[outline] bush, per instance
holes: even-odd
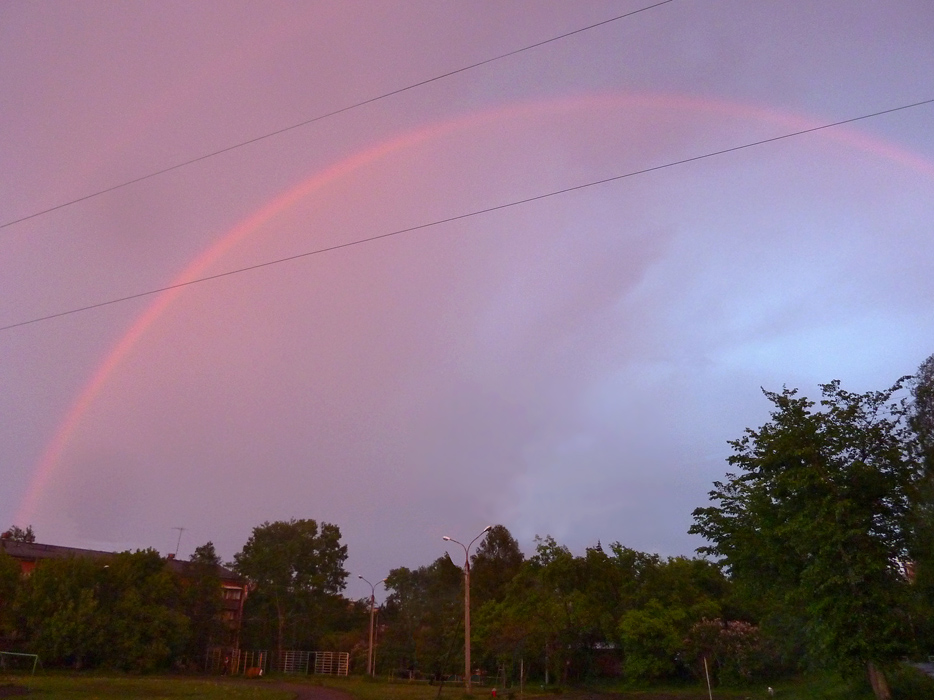
[[[910,666],[902,666],[890,675],[890,684],[894,700],[934,700],[934,679],[924,673],[918,669]]]
[[[706,659],[711,676],[719,683],[725,685],[747,684],[754,679],[769,676],[776,662],[775,655],[763,639],[757,626],[741,621],[728,621],[704,619],[692,626],[684,643],[685,649],[684,660],[695,676],[699,678],[704,678],[704,659]]]

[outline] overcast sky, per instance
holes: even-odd
[[[79,547],[173,551],[182,526],[181,558],[209,539],[228,560],[263,520],[312,518],[338,524],[349,547],[350,596],[365,594],[355,574],[379,580],[393,567],[426,565],[445,552],[442,534],[467,541],[489,523],[505,523],[529,553],[535,533],[552,535],[578,553],[599,539],[665,555],[692,554],[691,513],[726,469],[727,441],[768,418],[760,387],[795,386],[814,396],[818,383],[838,378],[855,391],[887,387],[934,351],[934,103],[435,225],[426,224],[830,123],[934,98],[934,5],[927,0],[677,0],[361,106],[0,229],[0,325],[7,326],[204,277],[415,227],[412,231],[0,332],[0,524],[33,525],[41,541]],[[0,5],[0,222],[5,224],[328,113],[652,4],[652,0],[603,2],[160,2],[8,2]]]

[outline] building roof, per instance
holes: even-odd
[[[14,558],[35,561],[42,559],[65,559],[75,557],[99,559],[108,559],[114,557],[116,553],[110,552],[76,548],[32,542],[26,542],[8,539],[0,539],[0,546],[8,554]]]
[[[112,559],[118,553],[105,551],[68,547],[56,545],[32,542],[26,542],[4,538],[0,538],[0,547],[8,554],[16,559],[23,561],[35,562],[46,559],[88,558],[101,560]],[[187,576],[195,565],[193,562],[174,559],[174,555],[170,555],[165,559],[172,571],[180,576]],[[242,579],[234,572],[224,566],[218,565],[216,573],[222,582],[242,584]]]

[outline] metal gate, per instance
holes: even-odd
[[[312,652],[293,650],[283,651],[281,655],[277,657],[277,671],[284,673],[303,673],[307,674],[309,671],[309,663]]]
[[[314,674],[326,674],[347,676],[349,672],[349,653],[345,652],[314,652],[315,657],[314,670]]]

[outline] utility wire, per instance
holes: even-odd
[[[0,327],[0,332],[127,301],[157,294],[163,292],[317,255],[458,221],[576,191],[698,161],[843,125],[934,103],[934,98],[916,102],[788,133],[637,170],[568,187],[533,196],[476,210],[421,224],[264,262],[190,280],[138,293],[19,322]]]
[[[413,89],[528,51],[655,8],[676,1],[674,0],[661,0],[660,2],[635,10],[510,51],[394,90],[352,104],[261,135],[123,182],[33,213],[1,224],[0,229],[5,228],[102,195],[214,157],[291,131],[308,125]]]

